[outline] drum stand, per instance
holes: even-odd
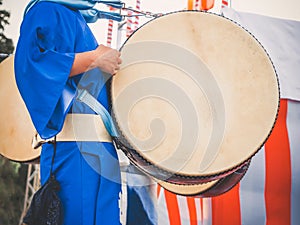
[[[26,186],[25,193],[23,210],[21,216],[19,223],[19,225],[22,225],[23,218],[26,214],[27,211],[29,207],[33,196],[40,186],[40,168],[39,164],[28,164],[28,169]]]

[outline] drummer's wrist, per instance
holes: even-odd
[[[97,49],[93,50],[89,52],[87,53],[89,53],[87,61],[88,60],[90,62],[89,69],[93,69],[98,67],[97,60],[98,56],[99,58],[97,51],[95,50]]]
[[[69,76],[74,76],[85,72],[89,70],[93,69],[97,67],[95,63],[97,58],[97,54],[96,54],[95,50],[91,50],[93,51],[89,51],[75,54],[75,58]]]

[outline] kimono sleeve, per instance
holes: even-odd
[[[74,16],[66,7],[51,3],[38,3],[27,13],[22,23],[19,39],[15,55],[15,74],[18,88],[28,110],[35,128],[42,138],[49,138],[57,134],[62,128],[65,116],[69,109],[75,95],[75,89],[68,85],[68,79],[75,55],[74,51],[76,26]]]

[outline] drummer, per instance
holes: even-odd
[[[88,90],[108,111],[108,104],[107,91],[105,85],[105,73],[113,75],[118,71],[121,62],[120,52],[114,49],[97,44],[96,40],[79,10],[84,9],[90,10],[95,5],[88,0],[45,0],[41,1],[33,0],[28,5],[24,19],[21,26],[15,57],[15,70],[17,85],[28,110],[36,130],[42,138],[47,139],[56,135],[61,131],[66,115],[72,113],[93,114],[93,111],[83,104],[75,100],[77,86]],[[119,165],[115,147],[109,142],[82,142],[78,143],[74,140],[70,142],[56,142],[57,149],[54,161],[54,173],[61,186],[59,193],[64,209],[64,225],[71,225],[78,224],[82,225],[103,224],[115,225],[120,224],[120,213],[119,202],[121,190]],[[51,142],[43,145],[40,159],[41,173],[41,184],[45,183],[49,177],[54,146]]]

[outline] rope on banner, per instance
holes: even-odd
[[[111,47],[112,41],[113,27],[113,20],[108,20],[108,24],[107,39],[107,46],[110,47]]]
[[[164,14],[160,13],[154,13],[146,11],[147,12],[141,11],[141,0],[136,0],[136,4],[135,9],[131,7],[126,7],[124,3],[123,2],[121,7],[116,7],[112,6],[110,7],[110,11],[120,10],[119,14],[124,22],[120,23],[118,27],[121,27],[126,24],[126,37],[129,37],[135,29],[136,30],[139,26],[139,17],[142,16],[148,18],[156,18]],[[113,31],[113,27],[114,23],[113,20],[109,20],[108,23],[107,42],[107,46],[111,47]],[[122,12],[126,12],[126,15],[122,14]],[[123,20],[126,18],[126,21]],[[118,20],[117,20],[117,21],[121,22]]]
[[[139,16],[135,16],[135,20],[134,24],[135,24],[134,30],[136,30],[138,28],[139,24]],[[141,6],[141,2],[142,1],[138,0],[136,2],[136,10],[140,11],[141,9],[140,4]]]
[[[132,14],[133,14],[132,10],[127,10],[127,17],[128,15],[127,22],[126,33],[126,37],[129,37],[131,35],[132,31],[132,23],[133,25]]]

